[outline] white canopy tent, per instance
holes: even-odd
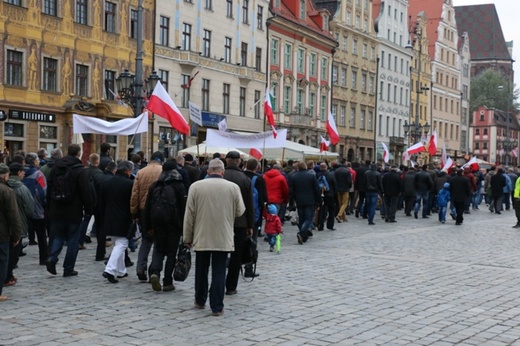
[[[237,151],[240,153],[241,157],[245,159],[249,158],[249,154],[238,149],[230,147],[225,147],[209,146],[204,142],[197,145],[191,146],[184,149],[178,151],[179,154],[184,154],[188,153],[194,156],[205,157],[211,157],[215,153],[219,153],[223,158],[230,151]]]
[[[329,152],[322,152],[317,148],[309,146],[286,140],[284,148],[255,148],[260,150],[263,154],[263,158],[269,160],[273,159],[276,160],[308,160],[312,159],[317,160],[328,158],[326,159],[336,159],[339,157],[339,153]],[[239,148],[242,150],[248,152],[250,148]]]

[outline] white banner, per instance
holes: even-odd
[[[190,120],[191,120],[200,126],[202,126],[201,109],[199,106],[194,103],[190,101],[189,102],[189,114]]]
[[[279,131],[276,140],[271,131],[267,132],[256,133],[243,135],[230,132],[224,132],[211,129],[207,129],[206,145],[211,146],[242,148],[284,148],[286,143],[287,128]]]
[[[138,133],[143,133],[148,131],[148,119],[147,121],[148,111],[135,118],[128,118],[113,122],[110,122],[96,118],[87,116],[82,116],[77,114],[73,114],[73,133],[77,134],[86,133],[92,133],[110,135],[125,135],[129,136]]]

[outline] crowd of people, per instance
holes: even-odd
[[[62,266],[64,278],[77,276],[76,261],[79,252],[95,236],[98,241],[94,260],[106,262],[102,277],[113,284],[128,276],[128,268],[134,265],[129,256],[129,251],[136,251],[135,230],[139,228],[142,234],[137,251],[136,273],[138,280],[150,283],[153,291],[175,291],[173,276],[179,244],[183,243],[195,252],[195,308],[204,309],[207,301],[214,316],[220,316],[224,311],[224,295],[236,295],[242,265],[241,256],[248,237],[265,240],[272,252],[285,223],[290,222],[298,228],[295,241],[303,246],[313,235],[313,231],[336,230],[336,224],[348,222],[351,217],[366,219],[368,227],[376,225],[377,211],[385,223],[396,223],[403,217],[428,218],[437,213],[439,223],[446,223],[446,216],[450,215],[457,225],[463,225],[464,215],[483,208],[484,203],[495,215],[514,208],[518,222],[513,227],[520,228],[520,180],[513,168],[495,167],[484,170],[472,166],[454,167],[445,172],[435,163],[414,167],[388,165],[382,166],[369,161],[362,164],[341,159],[333,163],[326,161],[259,161],[254,158],[243,160],[238,152],[231,151],[221,158],[219,153],[201,165],[189,154],[166,159],[162,152],[156,151],[147,162],[142,152],[132,155],[130,159],[113,162],[110,145],[102,143],[100,154],[91,154],[86,165],[80,161],[81,147],[75,144],[69,146],[65,156],[60,149],[52,150],[49,157],[43,148],[37,153],[17,153],[0,164],[0,300],[7,300],[1,288],[16,285],[15,269],[26,245],[38,245],[39,262],[51,275],[57,275],[57,266],[62,249],[66,244],[66,251]],[[251,278],[259,275],[251,264],[244,267],[244,276]],[[211,284],[207,281],[211,262]],[[111,253],[107,257],[107,248],[112,246]]]

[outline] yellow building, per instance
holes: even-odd
[[[114,120],[134,116],[131,109],[118,104],[110,90],[116,92],[115,79],[124,70],[135,71],[138,0],[129,1],[121,0],[112,2],[100,0],[11,0],[0,2],[0,33],[5,38],[2,42],[0,78],[0,110],[7,114],[7,120],[1,123],[0,139],[2,147],[13,155],[16,151],[35,152],[40,148],[50,149],[59,148],[65,151],[73,141],[72,114],[95,117],[107,120]],[[143,76],[150,75],[153,57],[153,0],[144,0],[143,5],[143,53]],[[106,141],[116,147],[114,158],[126,158],[128,143],[126,136],[83,135],[83,160],[92,152],[98,152],[100,143]],[[146,136],[143,136],[142,148],[146,147]]]

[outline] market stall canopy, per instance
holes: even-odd
[[[178,154],[186,154],[188,153],[194,156],[205,157],[211,158],[214,153],[219,153],[223,158],[230,151],[237,151],[240,153],[241,157],[245,159],[249,158],[249,154],[246,153],[238,149],[231,147],[224,147],[212,146],[206,145],[206,141],[197,145],[191,146],[181,150],[179,150]]]
[[[281,148],[254,148],[260,150],[263,154],[263,158],[269,160],[311,160],[336,159],[339,157],[339,153],[330,152],[326,151],[322,152],[317,148],[316,148],[287,140],[285,142],[285,146]],[[241,150],[245,151],[249,151],[250,148],[246,147],[241,148]]]

